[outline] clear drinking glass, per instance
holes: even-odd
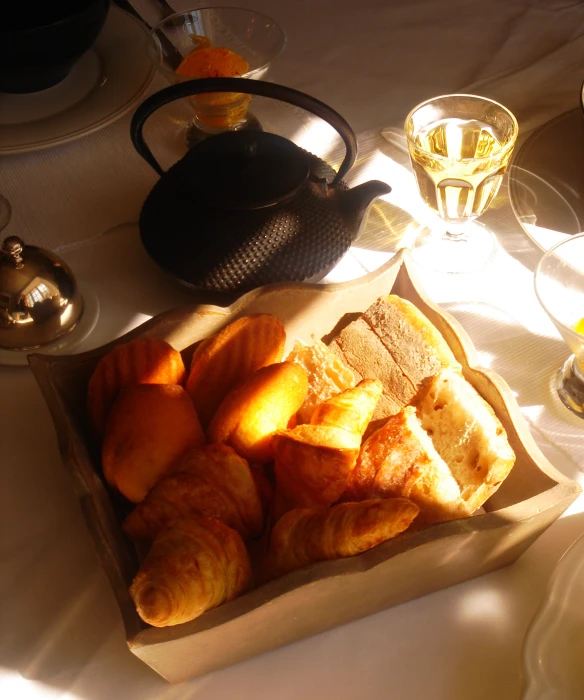
[[[285,33],[275,21],[263,14],[242,8],[232,7],[211,7],[194,9],[170,15],[152,29],[148,46],[148,53],[155,66],[171,83],[203,77],[239,77],[253,79],[264,79],[272,62],[284,49],[286,41]],[[187,131],[187,142],[192,145],[209,135],[231,130],[262,127],[248,109],[251,96],[239,93],[207,93],[188,98],[194,109],[194,119]],[[198,59],[195,69],[196,75],[185,74],[185,58],[198,51]],[[227,50],[225,59],[217,63],[218,49]],[[213,49],[215,53],[211,55],[208,50]]]
[[[584,233],[574,236],[558,243],[548,250],[540,261],[534,275],[535,292],[540,303],[551,319],[573,354],[566,361],[556,374],[556,386],[560,399],[573,413],[584,419]]]
[[[495,240],[492,232],[474,220],[485,212],[498,192],[518,135],[518,124],[513,114],[503,106],[489,99],[474,95],[452,94],[430,99],[415,107],[407,117],[404,126],[411,161],[420,193],[424,201],[436,215],[432,224],[420,228],[413,247],[413,257],[421,264],[434,270],[453,273],[470,272],[480,269],[492,258],[495,250]]]

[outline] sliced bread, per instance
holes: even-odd
[[[445,367],[461,369],[447,343],[435,327],[414,304],[395,295],[391,295],[380,298],[365,311],[361,317],[346,326],[330,343],[331,349],[362,378],[373,378],[382,381],[384,391],[373,417],[372,426],[377,429],[386,418],[397,413],[415,397],[423,381],[437,374]]]
[[[343,497],[342,501],[358,501],[377,498],[404,497],[414,502],[421,509],[416,524],[428,524],[468,516],[472,513],[461,497],[460,489],[448,466],[437,452],[430,438],[423,428],[416,414],[416,409],[409,406],[387,420],[384,425],[365,441]]]
[[[493,410],[461,373],[453,369],[444,369],[441,373],[427,380],[414,401],[417,415],[423,428],[431,438],[435,449],[448,466],[460,489],[462,498],[472,512],[482,505],[497,489],[513,467],[515,456],[504,429]]]

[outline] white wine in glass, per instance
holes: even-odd
[[[501,105],[489,99],[471,95],[447,95],[429,100],[415,107],[406,119],[405,129],[411,161],[420,193],[424,201],[439,217],[434,226],[421,230],[414,244],[414,256],[421,264],[445,272],[469,272],[482,268],[491,258],[495,249],[493,233],[473,221],[487,210],[498,191],[511,156],[518,132],[517,121],[510,111]]]

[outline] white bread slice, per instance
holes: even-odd
[[[414,304],[395,295],[391,295],[380,298],[365,311],[360,318],[347,325],[331,342],[330,347],[362,378],[380,379],[384,388],[384,393],[377,406],[372,421],[372,428],[378,428],[386,418],[397,413],[414,398],[424,380],[439,373],[444,367],[460,367],[448,345],[436,328]]]
[[[313,345],[306,345],[297,340],[286,360],[300,365],[306,370],[308,377],[308,392],[304,403],[298,412],[297,417],[299,424],[309,423],[313,412],[316,406],[345,390],[354,387],[360,379],[346,363],[320,340],[313,338]]]
[[[416,389],[425,378],[436,374],[444,367],[460,367],[447,343],[437,329],[414,304],[396,295],[389,295],[380,298],[364,312],[363,318],[378,336],[404,374],[411,382]]]
[[[509,473],[515,462],[515,455],[507,439],[506,432],[491,407],[478,393],[462,374],[453,369],[445,369],[438,375],[427,380],[415,400],[416,412],[424,429],[430,436],[436,450],[448,465],[461,490],[461,495],[471,512],[480,507],[497,489]]]
[[[383,395],[373,415],[373,420],[382,419],[399,412],[415,395],[416,389],[393,360],[375,333],[363,319],[358,319],[346,327],[331,343],[330,348],[363,378],[378,379],[383,384]]]
[[[399,413],[389,418],[383,426],[369,437],[363,445],[356,465],[350,477],[347,488],[342,497],[342,501],[357,501],[375,498],[406,497],[421,508],[415,524],[427,524],[469,516],[471,512],[461,497],[460,489],[449,468],[435,449],[428,435],[423,429],[413,407],[408,406]]]

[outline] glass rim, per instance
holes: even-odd
[[[584,334],[579,333],[558,319],[556,315],[552,313],[542,298],[538,286],[538,282],[542,272],[543,265],[555,252],[559,248],[569,243],[574,240],[584,240],[584,232],[582,232],[560,241],[556,243],[544,253],[537,265],[534,274],[533,281],[535,294],[538,301],[542,307],[551,319],[571,336],[579,340],[584,339]]]
[[[495,100],[478,95],[463,93],[449,93],[430,98],[418,104],[411,109],[404,122],[404,130],[408,144],[408,146],[421,153],[429,155],[441,162],[479,162],[488,161],[503,156],[509,151],[513,149],[517,139],[519,131],[519,127],[518,122],[514,114],[506,107]],[[492,104],[500,108],[510,117],[513,128],[512,138],[502,148],[494,154],[478,157],[457,159],[433,153],[414,143],[410,138],[407,127],[415,112],[427,105],[438,100],[446,98],[454,98],[459,97],[471,98]]]
[[[149,30],[148,35],[153,41],[156,54],[156,67],[160,69],[163,73],[177,77],[176,72],[167,67],[163,59],[163,54],[161,42],[156,32],[160,30],[163,26],[173,19],[198,12],[210,10],[232,10],[242,14],[263,18],[271,23],[279,30],[281,37],[281,44],[274,56],[272,58],[256,68],[236,77],[245,78],[253,78],[253,75],[267,68],[283,51],[287,43],[287,36],[280,24],[267,14],[243,7],[227,5],[214,6],[194,7],[189,10],[179,11],[167,16]]]

